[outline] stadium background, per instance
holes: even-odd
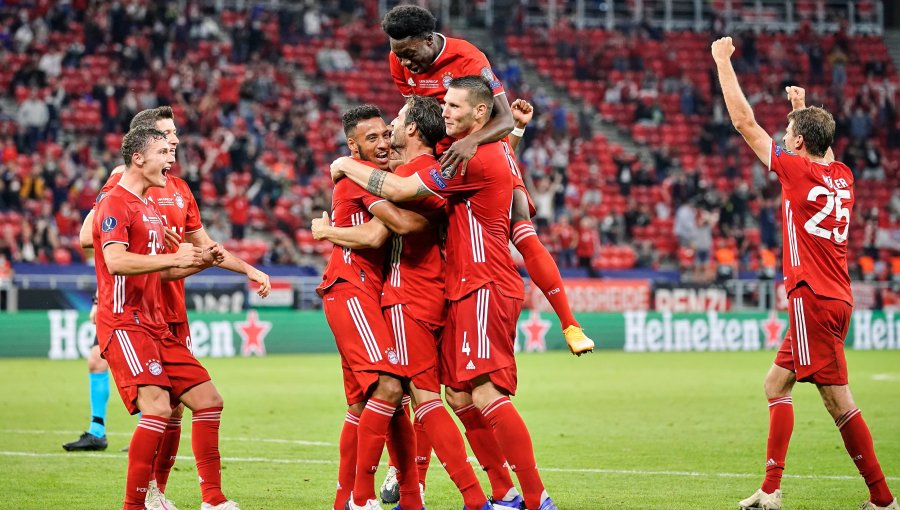
[[[574,310],[602,352],[581,366],[552,353],[524,361],[542,379],[566,370],[574,382],[603,372],[629,378],[616,364],[641,373],[644,363],[604,351],[761,351],[777,345],[787,324],[781,274],[781,221],[779,187],[732,129],[719,93],[708,45],[718,35],[736,36],[738,76],[761,124],[779,141],[789,109],[784,84],[805,86],[808,104],[823,104],[837,120],[836,156],[855,170],[857,202],[850,229],[849,260],[856,304],[848,346],[884,353],[852,353],[875,406],[897,406],[897,351],[900,345],[900,119],[897,111],[900,11],[895,2],[816,0],[447,1],[421,2],[438,16],[441,33],[468,39],[485,52],[512,98],[526,97],[537,109],[518,154],[538,208],[537,229],[562,270]],[[241,276],[213,270],[189,278],[186,288],[197,355],[214,358],[335,351],[314,290],[331,245],[312,240],[308,223],[331,206],[327,164],[346,151],[339,117],[345,107],[362,102],[377,103],[389,120],[402,103],[387,69],[387,39],[377,24],[391,1],[55,1],[0,2],[0,356],[51,359],[40,362],[0,361],[8,386],[45,371],[69,375],[56,384],[75,387],[84,366],[73,361],[86,355],[94,335],[87,314],[95,284],[91,264],[78,248],[77,231],[110,169],[119,164],[118,148],[130,118],[139,110],[163,104],[174,106],[180,139],[177,170],[195,193],[211,237],[273,276],[274,296],[261,303]],[[711,370],[754,364],[747,393],[752,403],[772,352],[661,358],[642,353],[649,367],[681,373],[684,365]],[[518,343],[524,352],[566,348],[556,319],[539,293],[529,292],[529,305],[520,319]],[[4,431],[30,427],[41,413],[20,401],[2,401],[13,410],[2,423]],[[6,450],[50,451],[47,444],[13,434],[2,446]],[[211,367],[255,373],[257,360],[209,360]],[[881,438],[900,429],[900,415],[882,412]],[[74,420],[86,413],[78,386],[66,405]],[[703,502],[685,506],[650,499],[646,508],[708,508]],[[607,391],[622,392],[622,380],[600,375]],[[835,476],[853,475],[852,466],[836,457]],[[879,450],[900,454],[896,440],[880,439]],[[670,398],[665,393],[646,408],[648,415]],[[576,419],[603,421],[606,416],[584,411]],[[595,508],[587,494],[569,507]],[[306,353],[297,363],[305,367],[321,358]],[[836,484],[858,489],[852,476]],[[623,421],[624,432],[645,426]],[[889,477],[900,466],[885,461]],[[826,424],[821,435],[834,443]],[[749,458],[761,455],[756,441]],[[132,425],[123,417],[119,431]]]

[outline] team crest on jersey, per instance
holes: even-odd
[[[442,84],[445,89],[449,88],[450,83],[453,79],[454,78],[452,73],[448,71],[449,72],[445,72],[442,76]]]
[[[409,77],[407,82],[411,87],[415,87],[416,84],[415,83],[414,79],[411,77]]]
[[[147,365],[149,371],[152,375],[156,376],[160,375],[163,371],[162,365],[159,361],[155,359],[150,359]]]
[[[440,189],[445,189],[448,185],[442,176],[441,171],[440,173],[436,167],[429,170],[429,175],[436,186]]]
[[[97,197],[95,201],[95,203],[99,204],[106,196],[108,194],[105,192],[101,192]]]
[[[391,364],[398,364],[399,362],[399,358],[397,354],[393,348],[388,348],[385,352],[387,356],[388,360]]]
[[[776,158],[777,157],[781,156],[782,153],[787,154],[785,155],[795,156],[795,153],[794,153],[788,149],[782,147],[776,144],[774,150]]]
[[[184,199],[180,193],[176,192],[174,195],[174,200],[175,204],[178,208],[183,209],[185,204]]]
[[[111,232],[117,225],[117,219],[111,216],[107,216],[102,222],[102,227],[103,232]]]

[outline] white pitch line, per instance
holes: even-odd
[[[539,471],[567,473],[587,474],[629,475],[652,476],[695,477],[739,478],[758,478],[762,474],[738,473],[710,473],[687,471],[661,471],[565,468],[553,468],[539,467]],[[125,455],[92,452],[84,454],[72,453],[47,453],[0,451],[0,456],[52,458],[87,459],[128,459]],[[286,459],[255,457],[222,457],[223,462],[249,463],[300,464],[335,465],[339,463],[335,460],[311,459]],[[860,476],[834,475],[798,475],[784,474],[785,478],[849,481],[858,480]],[[900,477],[886,477],[887,480],[894,481],[900,480]]]
[[[900,374],[892,373],[884,373],[882,374],[875,374],[871,376],[872,380],[879,381],[896,382],[900,381]]]
[[[260,438],[250,437],[219,437],[220,441],[251,442],[256,442],[282,444],[290,444],[308,446],[323,446],[327,447],[336,446],[336,444],[328,442],[301,440]],[[57,435],[80,435],[84,431],[56,431],[40,430],[18,429],[0,429],[0,433],[46,435],[50,434]],[[107,436],[121,436],[130,437],[133,432],[107,432]],[[189,437],[189,433],[185,431],[182,437]]]

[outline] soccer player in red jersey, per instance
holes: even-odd
[[[508,248],[509,215],[512,198],[512,161],[501,142],[478,145],[465,176],[460,172],[453,174],[436,166],[424,169],[409,177],[401,177],[355,164],[345,157],[332,164],[332,179],[348,177],[371,192],[393,201],[407,201],[433,194],[448,200],[449,220],[446,248],[447,268],[445,276],[447,298],[450,302],[446,327],[442,339],[442,378],[446,378],[447,386],[464,393],[469,389],[474,403],[489,423],[507,461],[519,480],[527,508],[538,510],[553,510],[557,508],[545,490],[537,469],[530,434],[509,397],[515,393],[517,384],[514,344],[516,322],[521,311],[524,289]],[[461,138],[482,128],[490,118],[493,96],[489,82],[479,75],[453,78],[448,87],[443,114],[448,135]]]
[[[400,472],[400,506],[408,510],[422,508],[415,466],[415,440],[412,425],[405,413],[399,408],[404,391],[402,381],[404,370],[400,363],[400,356],[383,317],[380,305],[383,277],[384,252],[379,249],[350,249],[335,245],[318,290],[323,299],[323,309],[341,355],[348,412],[341,436],[341,462],[335,508],[343,503],[337,499],[346,494],[348,482],[352,481],[353,490],[343,507],[347,510],[381,509],[374,492],[374,477],[389,431],[392,437],[395,461]],[[352,155],[359,161],[365,157],[378,163],[361,162],[369,168],[389,165],[389,131],[376,106],[364,105],[347,111],[343,117],[343,126]],[[371,207],[382,200],[347,179],[336,182],[332,200],[332,217],[335,225],[343,227],[362,224],[372,219]],[[346,461],[354,458],[356,462],[355,471]],[[354,455],[352,440],[354,431],[357,437]]]
[[[151,188],[148,192],[149,199],[155,203],[160,211],[166,228],[167,243],[177,243],[183,239],[202,248],[208,248],[216,244],[208,235],[202,225],[198,205],[185,180],[169,173],[164,188]],[[150,510],[161,510],[175,507],[164,495],[168,478],[175,461],[180,441],[183,406],[178,406],[172,413],[154,467],[154,474],[147,492],[147,505]],[[186,310],[184,284],[183,279],[162,282],[163,296],[163,314],[173,335],[190,346],[190,331]],[[165,133],[172,152],[176,151],[179,141],[171,107],[163,106],[141,111],[131,120],[130,129],[154,127]],[[266,297],[270,290],[269,276],[225,250],[224,259],[218,266],[247,276],[249,280],[259,283],[258,295]],[[84,247],[90,247],[94,214],[93,209],[86,218],[81,233],[81,242]],[[99,194],[100,199],[118,184],[124,167],[115,168]]]
[[[509,236],[522,255],[532,282],[540,288],[558,316],[569,348],[576,356],[592,351],[595,344],[585,334],[572,313],[558,267],[550,254],[540,241],[531,222],[534,208],[509,145],[505,140],[508,134],[521,139],[524,129],[514,129],[514,119],[502,84],[494,74],[484,54],[465,40],[450,38],[435,32],[436,20],[428,10],[414,5],[399,5],[386,12],[381,26],[390,39],[389,63],[395,84],[404,96],[415,94],[433,97],[442,102],[452,78],[470,75],[481,75],[489,82],[493,95],[492,116],[480,130],[463,137],[452,137],[456,140],[444,152],[439,145],[438,152],[443,152],[440,162],[443,169],[459,167],[461,173],[465,175],[467,163],[480,145],[503,140],[502,146],[506,156],[511,162],[510,168],[514,176],[514,187],[511,228]]]
[[[392,240],[381,302],[386,322],[390,324],[400,361],[409,377],[416,418],[426,433],[428,450],[433,445],[438,457],[463,496],[466,510],[481,510],[491,508],[467,459],[463,439],[441,399],[437,349],[441,331],[445,324],[446,309],[444,295],[444,262],[442,257],[440,236],[437,229],[403,233],[390,228],[380,218],[379,209],[395,206],[383,200],[370,208],[377,219],[358,226],[341,228],[328,225],[327,217],[314,221],[313,231],[316,238],[326,239],[346,247],[380,248],[394,231],[397,235]],[[391,150],[396,154],[400,164],[393,173],[401,177],[413,176],[420,171],[438,166],[434,148],[446,135],[440,104],[434,98],[410,96],[392,124]],[[446,202],[433,194],[414,202],[407,202],[404,206],[425,216],[442,215]],[[419,483],[424,486],[423,469],[419,468]],[[428,458],[429,452],[420,451],[417,457]],[[417,444],[421,435],[417,434]]]
[[[205,250],[184,242],[175,253],[166,253],[164,223],[158,208],[146,196],[150,187],[165,187],[168,172],[175,160],[164,133],[154,128],[137,128],[124,137],[121,150],[127,167],[118,185],[99,199],[94,222],[93,241],[98,287],[97,331],[103,356],[108,362],[123,401],[131,414],[142,413],[130,444],[124,509],[143,509],[154,460],[174,406],[179,400],[194,411],[193,436],[203,495],[202,509],[238,510],[237,504],[224,498],[220,486],[220,459],[218,451],[218,427],[223,401],[206,371],[194,357],[185,343],[171,334],[162,311],[161,279],[177,279],[223,258],[221,246],[214,245]]]
[[[760,489],[739,504],[742,509],[781,509],[780,483],[794,422],[791,392],[796,381],[816,383],[826,409],[834,419],[849,454],[869,488],[869,500],[859,506],[861,510],[900,510],[888,486],[876,456],[870,431],[854,401],[849,388],[844,342],[849,326],[853,301],[847,265],[847,243],[852,206],[854,202],[852,170],[835,160],[830,148],[834,137],[835,122],[830,113],[818,107],[805,107],[805,92],[797,87],[787,87],[793,108],[781,147],[756,123],[751,107],[742,93],[730,59],[735,48],[729,36],[712,43],[712,50],[727,108],[733,124],[760,160],[776,174],[782,186],[783,236],[784,241],[783,268],[789,303],[789,329],[765,380],[770,416],[765,478]]]

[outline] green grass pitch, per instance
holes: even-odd
[[[774,353],[715,353],[631,354],[605,351],[578,359],[562,352],[520,355],[520,392],[514,400],[531,431],[543,479],[560,509],[730,509],[758,487],[763,469],[768,414],[761,382]],[[332,354],[204,361],[225,398],[221,443],[224,491],[245,509],[330,509],[336,477],[337,441],[344,413],[338,358]],[[118,449],[127,444],[136,419],[127,416],[114,388],[109,405],[109,450],[100,454],[63,452],[60,444],[74,439],[88,423],[86,363],[4,359],[0,363],[0,509],[120,509],[127,457]],[[785,510],[851,509],[868,494],[813,386],[799,384],[794,393],[796,424],[783,485]],[[900,352],[849,352],[852,389],[875,438],[878,456],[894,490],[900,493]],[[185,434],[167,494],[182,510],[200,507],[186,419]],[[463,503],[435,459],[428,477],[427,507],[432,510],[458,510]],[[383,469],[375,477],[380,485]]]

